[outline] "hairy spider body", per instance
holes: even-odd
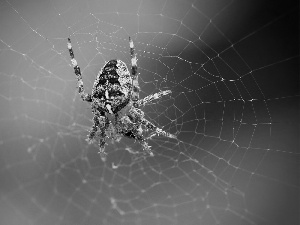
[[[96,101],[100,109],[101,110],[111,114],[115,114],[119,111],[129,103],[131,97],[132,83],[132,79],[125,63],[120,60],[111,60],[106,63],[103,69],[101,69],[94,83],[92,94],[92,101]]]
[[[162,130],[146,119],[144,113],[140,108],[154,100],[171,93],[171,90],[162,91],[139,100],[139,89],[137,67],[137,60],[134,51],[134,44],[130,37],[129,38],[131,61],[131,74],[123,61],[117,59],[109,60],[99,72],[93,86],[92,94],[85,93],[80,68],[75,60],[70,38],[68,38],[68,48],[75,74],[77,78],[77,85],[80,96],[84,101],[91,102],[92,111],[94,115],[93,120],[93,125],[87,139],[88,143],[92,143],[98,131],[99,141],[99,152],[103,161],[106,159],[105,146],[107,137],[119,141],[122,136],[135,139],[140,142],[143,147],[143,150],[154,156],[143,134],[143,126],[148,130],[153,131],[151,137],[155,135],[162,135],[171,138],[176,138],[176,136],[167,132]]]

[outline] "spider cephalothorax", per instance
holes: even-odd
[[[123,136],[135,139],[140,142],[144,150],[153,155],[143,134],[144,129],[153,131],[150,137],[156,134],[165,136],[171,138],[176,138],[175,136],[157,127],[145,118],[144,113],[140,108],[154,100],[171,93],[171,90],[162,91],[139,100],[139,90],[137,68],[137,61],[132,40],[129,38],[131,58],[131,75],[125,63],[117,59],[111,60],[105,64],[103,68],[99,72],[93,86],[92,94],[85,93],[80,68],[75,60],[70,38],[68,38],[68,48],[75,74],[77,77],[77,83],[80,95],[83,100],[91,103],[92,110],[94,115],[93,120],[94,124],[88,136],[87,141],[92,144],[98,131],[99,141],[99,150],[102,160],[105,160],[106,154],[104,150],[107,138],[118,140]]]

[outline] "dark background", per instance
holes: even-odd
[[[135,0],[125,1],[99,0],[73,1],[1,0],[0,5],[0,225],[46,224],[105,225],[159,224],[200,225],[221,224],[294,225],[299,224],[299,17],[298,1],[233,1]],[[144,108],[147,118],[161,128],[178,136],[177,140],[155,137],[150,141],[155,157],[141,157],[142,146],[132,140],[123,138],[119,143],[108,141],[106,149],[109,154],[107,162],[102,162],[97,152],[97,145],[88,145],[85,140],[92,123],[92,114],[88,104],[81,101],[76,88],[76,79],[71,66],[67,48],[67,37],[71,37],[75,56],[82,70],[86,91],[90,92],[99,69],[110,59],[118,58],[130,65],[128,35],[133,38],[136,48],[140,76],[141,98],[162,90],[171,90],[172,94]]]

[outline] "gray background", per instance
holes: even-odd
[[[52,224],[97,225],[167,224],[194,225],[224,224],[291,225],[299,223],[299,44],[298,4],[291,1],[278,2],[274,1],[134,0],[127,1],[117,0],[52,1],[25,0],[1,0],[0,5],[0,225]],[[107,162],[102,162],[97,152],[97,145],[88,145],[84,140],[92,123],[92,114],[88,104],[81,101],[76,88],[76,79],[71,66],[66,43],[67,37],[71,37],[76,58],[83,71],[85,89],[90,92],[97,73],[107,60],[118,58],[130,65],[128,35],[133,38],[136,48],[140,76],[141,98],[162,90],[172,89],[172,94],[144,108],[148,119],[165,130],[178,136],[176,140],[156,136],[150,141],[155,157],[141,157],[141,146],[132,140],[123,138],[119,143],[108,141],[106,149],[109,153]]]

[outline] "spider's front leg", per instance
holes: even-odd
[[[106,160],[105,146],[106,142],[107,135],[106,137],[106,131],[109,125],[109,122],[107,118],[103,115],[95,114],[93,118],[93,121],[94,123],[90,132],[87,139],[86,139],[89,144],[93,143],[96,136],[96,133],[98,129],[100,130],[99,139],[99,153],[103,162],[104,161]]]
[[[107,139],[106,130],[108,129],[109,125],[109,120],[105,117],[101,117],[102,121],[99,127],[100,131],[99,138],[99,153],[102,160],[103,162],[104,160],[105,162],[107,153],[105,151],[106,137]]]
[[[138,140],[142,145],[144,150],[148,152],[152,157],[153,155],[153,154],[146,140],[143,136],[142,133],[142,129],[141,125],[143,125],[147,128],[153,131],[158,135],[162,135],[171,138],[175,138],[176,140],[176,136],[167,132],[162,130],[146,119],[144,117],[144,112],[141,110],[137,108],[132,108],[129,112],[130,116],[132,119],[132,123],[140,125],[137,127],[140,129],[135,129],[134,132],[134,138]],[[152,134],[151,137],[153,136]]]
[[[130,120],[128,116],[123,116],[125,117],[122,117],[119,124],[118,123],[118,127],[120,127],[121,133],[125,136],[130,137],[128,138],[133,138],[138,141],[140,142],[143,147],[143,150],[149,153],[149,155],[153,156],[153,154],[150,148],[152,146],[149,146],[142,134],[142,127],[138,123],[134,123],[134,122]]]
[[[76,58],[75,60],[74,55],[72,47],[70,38],[68,38],[68,48],[71,59],[72,64],[75,74],[77,78],[77,83],[78,89],[80,96],[81,97],[83,101],[92,102],[92,99],[90,94],[85,93],[83,85],[82,77],[80,68],[77,63]]]
[[[131,130],[131,131],[133,135],[134,139],[138,140],[141,144],[143,148],[143,150],[147,152],[150,156],[154,156],[153,152],[151,150],[151,146],[149,146],[146,140],[142,134],[142,129],[140,125],[138,128]]]
[[[149,146],[146,140],[143,136],[142,134],[137,134],[139,133],[135,134],[135,138],[140,142],[143,148],[143,150],[147,152],[150,156],[154,156],[154,155],[151,149],[149,148],[152,146]]]
[[[165,95],[167,95],[173,92],[170,91],[172,90],[168,90],[164,91],[161,91],[157,93],[150,95],[138,101],[137,102],[137,107],[142,107],[148,104],[152,101],[160,98]]]
[[[147,119],[143,118],[142,117],[142,121],[141,121],[143,125],[144,125],[149,129],[153,131],[157,135],[161,135],[166,137],[175,139],[177,138],[176,135],[169,133],[165,131],[160,128],[159,128],[149,121]],[[155,135],[151,135],[150,137],[154,136]]]
[[[108,126],[104,128],[103,127],[103,131],[102,129],[99,136],[100,136],[99,143],[99,153],[102,160],[102,161],[106,161],[107,152],[106,154],[105,150],[106,138],[107,137],[105,133],[105,128],[106,130]]]
[[[92,144],[94,141],[96,133],[98,129],[98,127],[102,127],[99,125],[102,124],[103,123],[102,116],[100,121],[98,115],[94,115],[93,120],[93,124],[92,129],[88,132],[90,132],[87,139],[85,140],[89,143],[87,144]],[[100,122],[101,120],[101,123]]]
[[[130,115],[135,119],[133,119],[135,123],[143,124],[147,128],[153,131],[158,135],[163,135],[163,136],[176,139],[177,138],[176,136],[165,131],[159,128],[152,123],[146,119],[144,117],[144,112],[141,110],[136,108],[132,108],[130,111]],[[152,134],[151,136],[153,136]]]

